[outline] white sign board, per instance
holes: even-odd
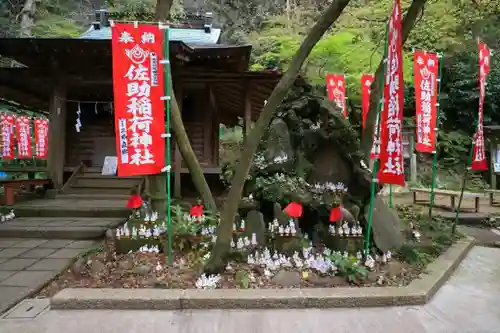
[[[500,144],[497,144],[496,150],[494,158],[494,164],[493,162],[494,172],[496,173],[500,173]]]
[[[117,172],[117,166],[118,160],[116,156],[106,156],[104,160],[104,161],[101,174],[104,176],[115,176]]]

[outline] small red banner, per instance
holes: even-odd
[[[402,43],[402,16],[400,0],[395,0],[393,10],[389,21],[388,32],[388,42],[387,57],[384,88],[384,105],[381,118],[380,149],[380,169],[378,175],[380,184],[393,184],[403,186],[405,185],[404,170],[404,162],[402,132],[404,99]]]
[[[163,31],[156,25],[115,24],[112,28],[112,44],[115,128],[118,163],[118,176],[128,176],[154,174],[160,173],[165,164],[165,149],[164,140],[161,136],[165,132],[164,103],[161,98],[164,94],[164,82],[163,71],[160,66],[162,54]]]
[[[326,83],[328,94],[328,99],[335,102],[336,106],[340,108],[345,118],[347,118],[346,92],[346,84],[345,75],[329,74],[326,77]]]
[[[370,99],[371,89],[371,85],[374,80],[374,76],[370,74],[363,74],[361,78],[361,86],[362,108],[362,128],[364,129],[366,126],[366,120],[369,110]]]
[[[35,155],[37,158],[44,159],[48,158],[48,137],[49,123],[47,119],[35,119],[34,123],[35,139]]]
[[[21,159],[24,158],[33,158],[32,149],[32,144],[31,129],[30,118],[26,116],[21,116],[16,118],[16,127],[17,149],[17,158]]]
[[[362,128],[365,129],[366,125],[366,121],[369,110],[370,99],[371,91],[371,86],[374,80],[374,75],[368,74],[363,74],[361,78],[362,115]],[[379,144],[377,143],[379,139],[378,136],[378,115],[377,117],[373,138],[372,149],[370,155],[370,159],[372,160],[377,159],[380,148]]]
[[[482,43],[478,39],[479,59],[479,80],[480,94],[479,101],[478,122],[475,134],[473,138],[474,140],[472,161],[470,166],[472,170],[483,171],[488,170],[488,164],[486,159],[483,126],[483,115],[484,103],[486,84],[490,68],[491,55],[490,50],[486,44]]]
[[[0,115],[0,122],[2,138],[2,158],[6,160],[10,160],[14,159],[14,117],[10,115]]]
[[[380,114],[378,114],[376,118],[375,127],[374,131],[373,138],[372,148],[370,154],[370,160],[374,160],[378,158],[380,153],[380,129],[379,124],[380,118]]]
[[[437,54],[422,52],[424,51],[415,51],[414,56],[414,79],[416,107],[416,150],[420,152],[431,153],[435,151],[436,137],[437,106],[438,90],[438,82],[439,60]]]

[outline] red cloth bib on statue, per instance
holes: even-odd
[[[291,217],[295,218],[299,218],[301,217],[303,212],[303,208],[301,204],[296,202],[291,202],[285,207],[284,212],[288,214]]]
[[[195,217],[199,217],[203,216],[204,212],[203,211],[203,205],[193,205],[190,210],[190,216]]]
[[[332,208],[330,214],[329,221],[332,223],[336,222],[340,220],[341,220],[342,216],[342,212],[341,207],[343,206],[339,206]]]
[[[136,209],[141,207],[143,202],[141,196],[137,194],[134,194],[130,196],[127,202],[127,203],[126,207],[130,209]]]

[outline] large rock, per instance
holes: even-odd
[[[301,277],[299,272],[297,271],[287,271],[283,269],[282,268],[272,279],[272,283],[284,287],[296,287],[300,286],[301,281]]]
[[[279,219],[282,213],[282,208],[280,204],[275,202],[274,204],[273,202],[273,218],[275,219]]]
[[[377,248],[384,252],[391,250],[398,250],[403,245],[404,239],[402,233],[402,227],[399,218],[394,210],[390,209],[388,205],[383,200],[381,197],[377,196],[374,201],[372,220],[373,239]],[[368,213],[369,205],[367,205],[365,211],[365,217],[368,222]]]
[[[268,164],[270,164],[268,171],[277,171],[283,168],[287,169],[288,168],[293,167],[294,159],[294,152],[291,141],[290,134],[287,124],[281,118],[275,118],[270,125],[269,133],[266,146],[264,150],[264,156]],[[274,160],[280,158],[284,158],[283,163],[275,163]]]
[[[251,239],[253,233],[257,234],[256,235],[257,242],[259,246],[266,246],[266,226],[264,221],[264,217],[262,213],[254,210],[248,212],[245,220],[246,222],[245,228],[244,235]]]
[[[353,174],[353,169],[349,162],[345,160],[342,156],[336,149],[336,147],[329,145],[325,145],[317,150],[314,155],[312,162],[313,165],[309,179],[310,184],[318,183],[333,182],[335,183],[340,182],[347,186]]]

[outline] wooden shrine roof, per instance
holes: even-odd
[[[0,40],[0,55],[18,61],[31,69],[34,73],[49,75],[53,75],[57,73],[69,75],[97,75],[103,72],[111,72],[111,40],[68,39],[38,38],[5,38]],[[203,62],[210,63],[211,68],[225,69],[231,71],[243,71],[248,67],[251,49],[251,45],[237,46],[230,46],[217,44],[209,45],[197,45],[187,44],[181,41],[171,41],[170,56],[173,64],[189,62]]]
[[[86,101],[109,101],[113,100],[112,89],[112,53],[109,27],[102,27],[98,29],[92,28],[79,38],[0,38],[0,55],[23,64],[26,68],[0,68],[0,97],[19,103],[29,108],[48,110],[53,87],[62,82],[69,87],[67,99]],[[256,118],[264,103],[271,93],[281,76],[277,73],[267,72],[256,73],[247,71],[250,59],[251,45],[235,46],[218,44],[220,29],[205,29],[189,28],[172,28],[170,34],[171,40],[170,53],[174,82],[180,80],[189,84],[193,83],[210,85],[218,106],[223,112],[235,116],[243,116],[245,108],[245,91],[249,90],[252,103],[252,116]]]
[[[210,70],[194,67],[186,67],[174,72],[174,88],[177,81],[181,81],[183,85],[208,85],[212,89],[218,107],[223,114],[235,116],[243,116],[245,108],[245,94],[247,90],[251,99],[252,111],[252,118],[256,119],[260,113],[265,101],[270,95],[275,86],[281,77],[281,74],[272,72],[233,72]],[[0,97],[22,104],[26,107],[35,109],[48,110],[52,88],[57,83],[49,76],[38,75],[34,76],[29,68],[0,68]],[[69,82],[73,88],[68,92],[67,99],[86,101],[113,101],[112,81],[110,77],[103,79],[89,79],[72,77]]]

